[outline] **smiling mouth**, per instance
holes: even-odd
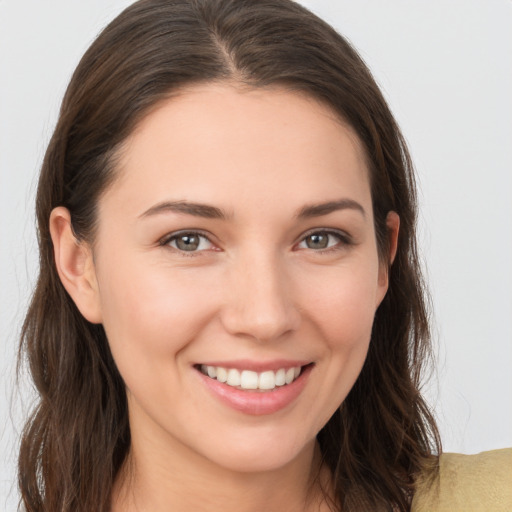
[[[304,369],[310,365],[292,367],[288,368],[281,368],[275,371],[269,370],[261,372],[257,372],[250,370],[241,370],[217,366],[212,366],[204,365],[196,365],[196,369],[210,378],[218,381],[234,388],[247,391],[271,391],[275,389],[284,387],[292,383],[300,376]]]

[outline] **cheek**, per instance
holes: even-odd
[[[152,372],[158,364],[175,357],[190,342],[209,320],[214,313],[215,296],[207,291],[216,289],[204,285],[204,277],[197,272],[172,272],[150,264],[138,265],[133,262],[129,272],[123,272],[121,268],[111,265],[101,280],[101,304],[103,316],[103,323],[114,358],[122,374],[124,368],[135,366],[140,370]]]
[[[342,349],[349,349],[362,343],[368,343],[376,308],[378,286],[377,285],[377,272],[372,265],[361,268],[348,268],[330,269],[323,275],[316,275],[305,288],[303,294],[310,305],[308,309],[316,326],[322,330],[324,339],[328,340],[331,350]]]
[[[330,269],[323,274],[317,274],[308,284],[308,307],[309,323],[314,329],[310,335],[310,339],[321,340],[320,350],[322,354],[321,361],[321,390],[316,392],[319,398],[315,401],[316,429],[320,430],[348,395],[359,375],[367,355],[376,307],[377,279],[377,265],[367,265],[359,267]]]

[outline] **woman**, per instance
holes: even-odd
[[[41,401],[25,432],[20,455],[20,486],[26,510],[212,510],[233,508],[251,510],[410,510],[416,489],[436,479],[440,446],[436,426],[418,391],[421,367],[429,353],[429,331],[416,252],[414,175],[403,139],[370,73],[349,45],[325,23],[290,1],[142,1],[129,8],[108,26],[84,56],[71,81],[42,169],[37,201],[41,256],[40,279],[23,329],[23,341]]]

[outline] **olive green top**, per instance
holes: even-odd
[[[484,452],[474,455],[466,455],[450,453],[444,454],[440,457],[440,478],[433,483],[425,481],[420,483],[412,503],[412,512],[512,512],[512,448]]]

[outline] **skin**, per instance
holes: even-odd
[[[374,314],[387,290],[387,264],[378,259],[367,165],[361,146],[353,131],[323,105],[303,95],[279,89],[242,89],[229,84],[194,86],[162,104],[146,117],[124,144],[117,178],[100,199],[98,232],[93,246],[76,242],[70,228],[69,213],[63,208],[54,209],[50,222],[59,273],[63,283],[84,316],[91,322],[103,323],[115,361],[126,383],[132,438],[131,452],[114,491],[113,510],[207,510],[211,511],[316,510],[326,507],[318,490],[320,481],[328,488],[329,476],[320,465],[315,437],[352,388],[366,357]],[[314,364],[303,391],[291,404],[275,413],[256,416],[236,411],[217,399],[203,384],[195,363],[237,359],[264,361],[279,359],[305,360]],[[222,210],[226,218],[210,218],[154,207],[170,200],[206,204]],[[183,252],[170,237],[181,230],[205,234],[197,251]],[[319,215],[297,216],[305,207],[348,199],[352,205]],[[399,221],[392,211],[387,220],[391,244],[390,261],[394,257]],[[330,231],[327,248],[317,248],[308,235]]]

